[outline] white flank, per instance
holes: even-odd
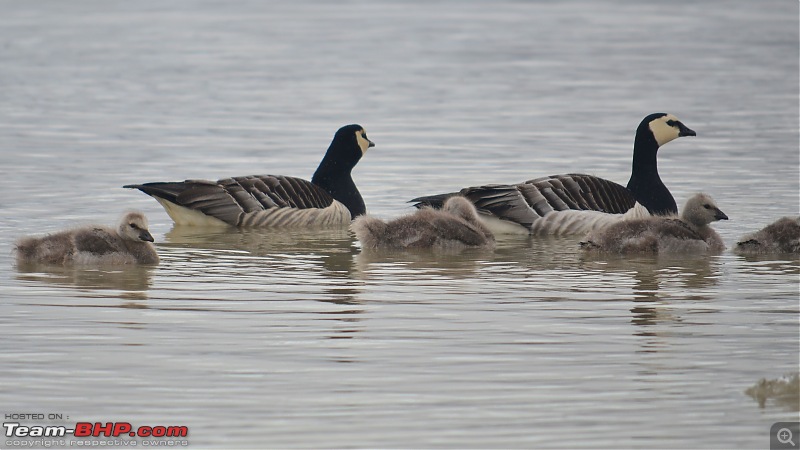
[[[341,203],[334,200],[332,204],[325,208],[309,208],[305,209],[289,208],[273,208],[248,214],[243,217],[240,226],[249,227],[295,228],[299,229],[312,228],[323,228],[350,225],[351,215],[348,209]]]
[[[503,234],[510,235],[526,235],[530,233],[527,228],[514,222],[503,220],[496,217],[483,214],[479,214],[479,218],[484,225],[495,235]]]
[[[530,234],[539,235],[570,236],[584,235],[592,231],[622,220],[629,220],[651,216],[649,211],[638,202],[624,214],[611,214],[597,211],[585,210],[569,210],[552,212],[534,222]]]
[[[201,212],[177,205],[161,198],[153,196],[164,208],[167,213],[177,225],[183,225],[207,227],[226,227],[230,225],[214,217],[206,215]]]

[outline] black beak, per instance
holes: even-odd
[[[139,239],[143,241],[154,242],[154,239],[150,233],[146,230],[142,230],[139,236]]]
[[[693,130],[685,126],[682,122],[678,122],[679,132],[679,137],[690,136],[696,136],[696,132]]]
[[[375,146],[374,142],[373,142],[370,140],[368,140],[369,144],[368,147],[373,147]]]
[[[725,213],[718,209],[716,209],[714,217],[717,220],[727,220],[729,219],[727,215]]]

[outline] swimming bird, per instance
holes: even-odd
[[[588,234],[581,244],[583,250],[614,253],[720,253],[725,247],[720,235],[708,225],[715,221],[728,219],[727,215],[720,210],[708,194],[698,193],[688,199],[680,216],[654,216],[638,219],[622,220]]]
[[[100,226],[87,226],[59,232],[41,237],[23,237],[16,242],[17,263],[38,263],[62,265],[74,264],[81,265],[158,264],[159,258],[153,244],[154,239],[148,230],[147,218],[141,212],[133,211],[124,214],[116,229]]]
[[[734,248],[734,252],[740,254],[792,253],[796,254],[800,253],[800,217],[783,217],[758,231],[745,236],[738,242]]]
[[[188,180],[180,182],[159,182],[127,185],[122,187],[138,189],[155,198],[177,225],[227,225],[243,227],[279,227],[312,228],[349,224],[351,219],[366,213],[365,204],[351,176],[351,171],[366,152],[374,143],[368,139],[364,127],[355,124],[342,127],[336,132],[326,153],[310,182],[299,178],[276,175],[258,175],[227,178],[216,181],[200,180]]]
[[[411,200],[418,207],[429,206],[440,207],[446,198],[455,195],[462,195],[474,203],[478,209],[481,219],[496,233],[526,233],[542,235],[582,235],[593,229],[608,225],[621,218],[624,213],[626,218],[676,214],[678,210],[674,198],[659,176],[657,165],[657,152],[661,146],[679,137],[696,136],[695,132],[687,127],[673,115],[664,113],[655,113],[643,118],[636,131],[634,145],[631,177],[625,187],[614,182],[591,175],[574,173],[537,178],[517,184],[496,184],[464,188],[460,192],[419,197]]]
[[[479,220],[474,205],[462,196],[454,196],[447,199],[441,209],[423,208],[414,213],[388,222],[369,216],[361,216],[352,223],[351,228],[364,248],[372,249],[379,248],[449,248],[458,249],[468,247],[492,247],[494,243],[494,236]]]

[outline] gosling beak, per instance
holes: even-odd
[[[718,209],[716,209],[715,214],[714,216],[715,220],[727,220],[729,219],[727,215],[725,213]]]
[[[149,232],[148,230],[142,230],[139,236],[139,240],[150,242],[154,242],[154,238],[153,237]]]
[[[693,130],[685,126],[682,122],[678,122],[679,132],[679,137],[690,136],[696,136],[696,132]]]

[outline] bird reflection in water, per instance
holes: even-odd
[[[359,307],[362,283],[353,279],[355,249],[354,240],[346,227],[320,230],[216,228],[176,226],[165,234],[166,264],[162,264],[162,270],[168,270],[172,267],[179,268],[176,276],[192,278],[196,284],[215,276],[240,287],[251,283],[254,291],[266,294],[265,300],[307,300],[311,300],[341,306],[335,309],[314,310],[321,320],[332,320],[337,323],[331,330],[330,339],[348,339],[361,330],[356,324],[363,320],[364,309]],[[209,280],[218,284],[217,278]],[[276,291],[269,290],[272,285]]]
[[[93,298],[104,297],[116,297],[126,302],[120,307],[147,308],[146,304],[141,302],[147,300],[153,271],[157,268],[150,266],[132,266],[108,268],[97,267],[59,266],[31,263],[17,265],[17,279],[32,282],[76,289],[78,297]]]

